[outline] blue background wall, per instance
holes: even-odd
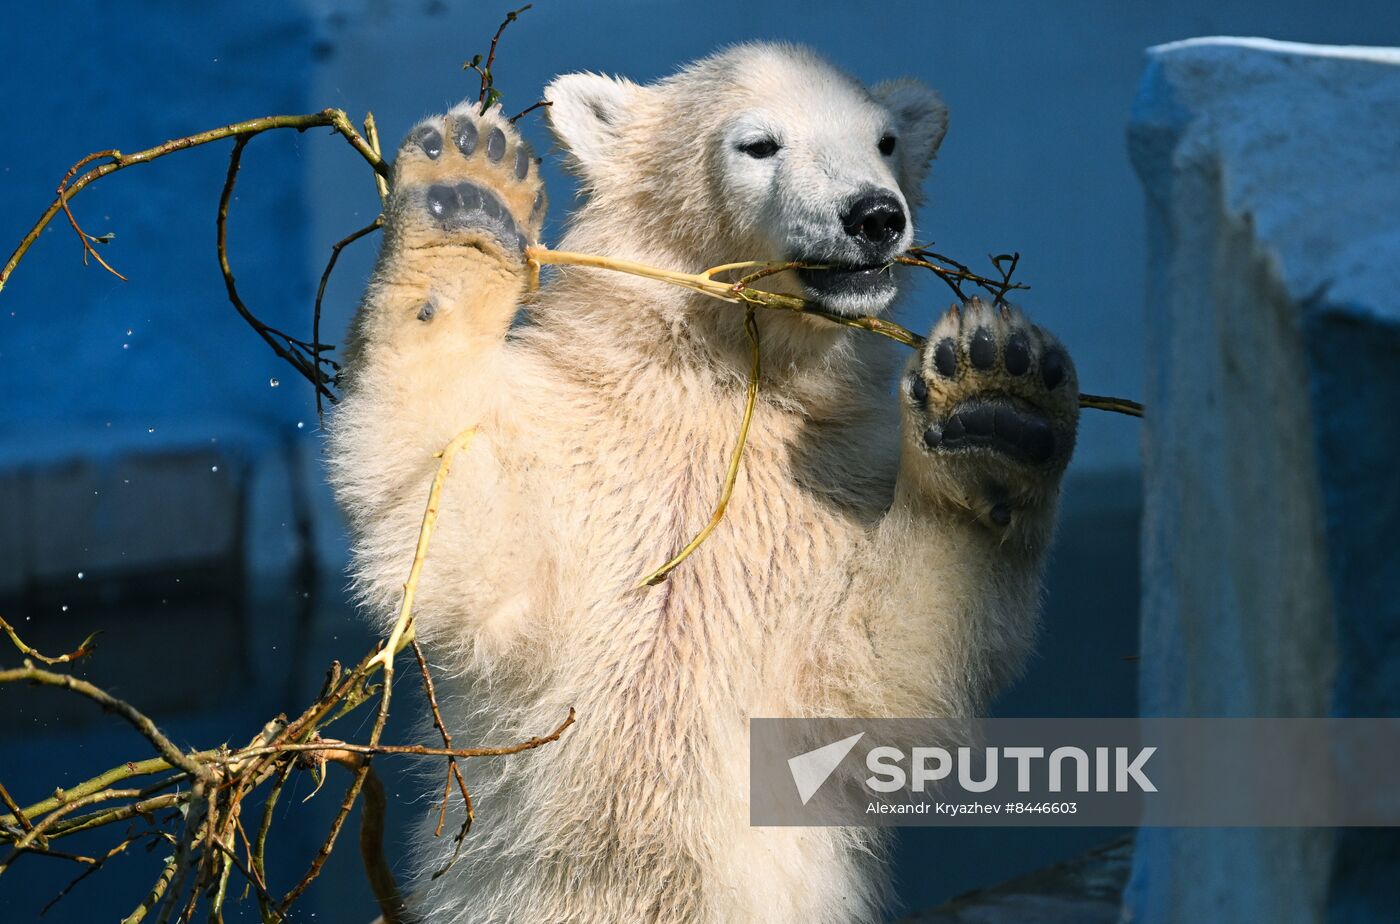
[[[103,254],[132,280],[125,284],[80,261],[80,248],[60,219],[34,248],[0,297],[0,507],[19,502],[4,478],[75,459],[204,448],[243,507],[167,493],[145,503],[148,530],[165,529],[161,505],[187,507],[184,528],[240,517],[242,555],[277,564],[305,553],[309,522],[321,588],[289,578],[241,590],[206,576],[180,606],[175,577],[146,575],[141,610],[113,609],[130,581],[115,568],[104,587],[16,577],[36,641],[79,638],[100,621],[167,640],[94,667],[196,744],[247,736],[268,715],[310,696],[329,657],[354,657],[366,643],[338,594],[343,543],[319,485],[311,389],[278,361],[227,306],[214,257],[214,213],[228,149],[222,145],[123,172],[82,194],[74,208],[91,233],[117,232]],[[1391,0],[1324,5],[1299,0],[1013,3],[541,2],[505,34],[497,75],[510,109],[524,108],[553,74],[586,68],[648,80],[728,42],[764,37],[809,43],[864,80],[916,75],[942,91],[953,113],[950,133],[930,178],[922,235],[975,266],[988,251],[1021,250],[1025,305],[1074,351],[1086,391],[1140,396],[1145,258],[1142,197],[1124,151],[1124,126],[1148,45],[1199,34],[1251,34],[1324,43],[1400,44],[1400,12]],[[9,9],[1,39],[0,253],[29,228],[68,165],[87,152],[114,146],[128,150],[252,115],[343,107],[356,117],[373,109],[390,149],[413,121],[476,91],[461,62],[484,48],[506,5],[459,2],[147,3],[76,2]],[[1029,675],[998,707],[1002,714],[1120,715],[1135,711],[1138,425],[1126,418],[1089,412],[1070,477],[1064,529],[1049,579],[1046,640]],[[231,228],[235,268],[249,304],[267,320],[302,336],[309,331],[311,297],[330,245],[378,213],[366,167],[338,140],[319,132],[262,136],[249,146]],[[903,900],[915,909],[1022,872],[1106,838],[1106,831],[910,831],[899,858]],[[0,712],[0,779],[26,792],[132,756],[133,740],[88,715],[56,716],[54,701],[2,693]],[[370,242],[348,251],[328,295],[325,340],[338,343],[374,255]],[[359,920],[368,900],[349,848],[334,880],[307,905],[331,920]],[[27,919],[67,877],[33,865],[24,889],[0,881],[0,918]],[[135,885],[103,874],[47,919],[86,921],[94,908],[124,907]],[[193,622],[203,643],[220,651],[217,671],[180,687],[181,640]],[[923,283],[901,311],[904,322],[921,329],[948,298],[941,286]],[[30,555],[12,508],[0,510],[0,545]],[[549,159],[554,229],[568,211],[568,182]],[[79,533],[64,540],[75,575],[89,551]],[[524,130],[541,151],[549,147],[542,121],[528,116]],[[199,681],[240,701],[192,697]],[[305,811],[326,814],[334,800],[322,797]],[[288,850],[314,839],[315,820]],[[130,520],[100,506],[94,516]]]

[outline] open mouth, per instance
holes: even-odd
[[[796,271],[804,286],[814,295],[821,299],[862,298],[876,297],[891,293],[895,290],[896,284],[888,263],[865,265],[855,265],[829,261],[803,261],[828,268],[800,269]]]

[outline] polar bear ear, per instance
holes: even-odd
[[[948,122],[948,110],[939,94],[917,80],[904,79],[880,83],[871,89],[873,96],[895,116],[899,133],[899,149],[901,153],[902,181],[908,193],[917,194],[931,162],[946,133]]]
[[[570,155],[573,167],[586,178],[594,176],[594,168],[608,156],[609,150],[620,134],[622,126],[628,121],[643,88],[627,80],[590,73],[575,73],[558,77],[545,88],[544,98],[551,104],[546,111],[549,125],[558,142]]]

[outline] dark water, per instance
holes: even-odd
[[[3,607],[30,643],[51,653],[72,649],[88,632],[101,628],[97,652],[79,673],[144,710],[180,745],[202,748],[247,742],[277,712],[297,713],[317,695],[331,660],[354,663],[374,645],[334,580],[314,587],[248,591],[239,576],[213,565],[176,574],[33,591]],[[997,704],[997,715],[1134,715],[1137,642],[1137,483],[1132,479],[1072,483],[1047,585],[1046,633],[1026,676]],[[119,719],[68,692],[0,686],[0,779],[23,805],[124,762],[152,755],[148,743]],[[1106,841],[1118,832],[1094,829],[904,829],[896,860],[900,899],[907,910],[927,909],[965,891],[1003,881]],[[306,870],[338,807],[349,775],[334,766],[318,794],[309,773],[297,772],[279,802],[267,857],[274,895],[283,893]],[[73,888],[42,920],[59,924],[120,920],[144,897],[169,851],[137,846]],[[292,920],[366,923],[377,914],[358,859],[358,812],[347,826],[323,874],[295,907]],[[30,921],[81,869],[66,861],[31,855],[20,858],[0,880],[0,924]],[[410,821],[430,809],[412,759],[382,758],[375,763],[389,793],[390,813],[386,843],[391,856],[401,856]],[[415,671],[400,671],[387,741],[410,741],[425,710]],[[98,856],[120,839],[116,826],[54,844],[57,849]],[[239,902],[244,886],[233,874],[225,917],[229,921],[258,921],[256,901]],[[367,707],[336,726],[339,737],[361,741],[373,714]],[[246,811],[252,827],[262,811],[256,798]],[[17,661],[6,652],[0,665]]]

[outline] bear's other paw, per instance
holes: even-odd
[[[538,159],[497,107],[482,115],[476,102],[465,102],[445,115],[425,120],[412,130],[395,159],[391,199],[388,214],[391,231],[402,244],[415,250],[460,245],[488,248],[511,261],[523,263],[524,248],[538,241],[546,204]]]
[[[914,443],[913,464],[926,469],[926,487],[978,513],[989,525],[1007,527],[1018,510],[1038,506],[1056,487],[1074,446],[1079,411],[1076,374],[1067,352],[1052,335],[1031,323],[1018,309],[975,299],[949,309],[935,324],[929,338],[905,374],[901,388],[908,438]]]

